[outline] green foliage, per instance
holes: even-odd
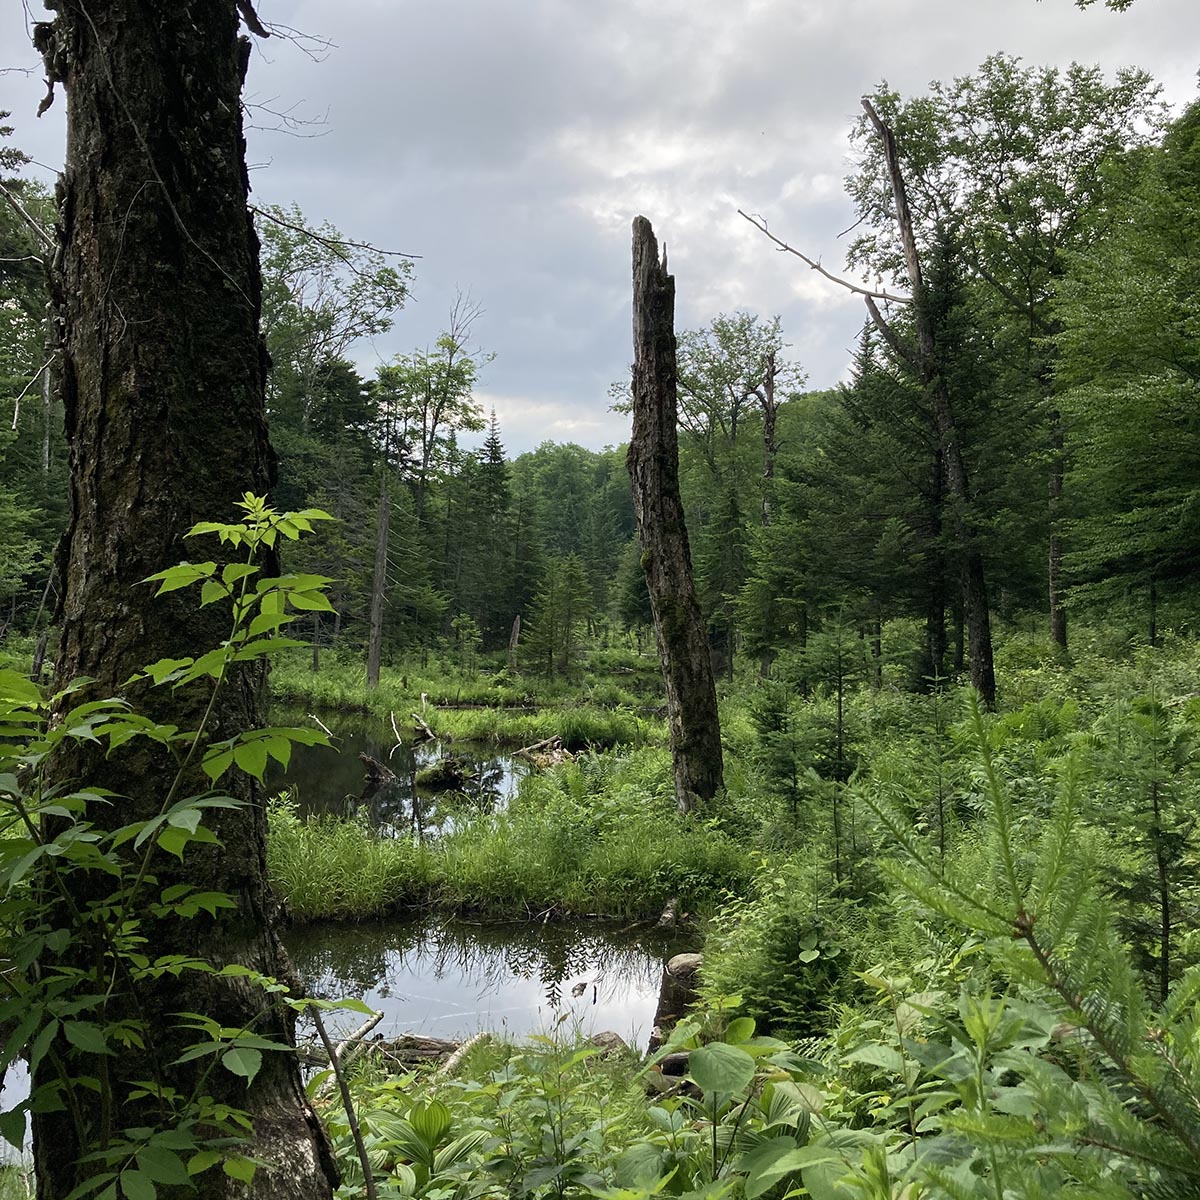
[[[674,810],[668,764],[661,751],[620,754],[594,755],[522,778],[517,796],[503,812],[469,815],[438,839],[423,843],[374,837],[363,823],[332,820],[300,821],[291,806],[278,802],[270,809],[269,869],[273,884],[295,917],[362,919],[418,904],[501,917],[597,912],[620,917],[657,917],[668,900],[677,896],[685,910],[712,908],[723,890],[742,890],[749,881],[743,850],[725,833],[682,820]]]
[[[241,524],[197,524],[189,535],[213,534],[245,557],[220,569],[213,562],[181,564],[152,576],[159,594],[198,585],[201,604],[222,603],[230,609],[230,637],[198,658],[159,660],[129,681],[156,688],[207,687],[210,697],[204,719],[194,731],[158,723],[119,697],[75,701],[83,680],[46,699],[31,682],[12,671],[0,671],[0,879],[8,963],[0,1021],[8,1036],[0,1057],[0,1074],[23,1055],[35,1080],[29,1097],[0,1116],[0,1133],[19,1149],[30,1111],[65,1110],[76,1124],[79,1144],[91,1147],[74,1194],[152,1200],[161,1186],[188,1186],[191,1177],[220,1162],[227,1173],[252,1178],[255,1165],[236,1150],[250,1120],[244,1111],[213,1099],[208,1077],[222,1070],[251,1084],[262,1067],[263,1053],[289,1053],[290,1047],[245,1027],[226,1027],[204,1013],[174,1013],[181,1052],[127,1095],[114,1095],[109,1065],[124,1048],[144,1048],[149,1031],[136,1001],[164,976],[204,974],[261,990],[266,1009],[281,1005],[302,1009],[307,1002],[251,968],[188,954],[146,955],[152,929],[161,923],[213,919],[237,907],[233,897],[186,883],[161,884],[157,873],[166,855],[186,861],[197,846],[220,844],[207,819],[244,803],[215,786],[232,767],[261,779],[268,757],[286,764],[292,742],[325,740],[309,731],[271,727],[213,741],[208,717],[234,663],[261,659],[292,643],[280,631],[299,614],[329,606],[316,576],[264,576],[256,560],[280,539],[296,539],[326,514],[315,511],[279,514],[248,493]],[[81,779],[74,786],[50,783],[49,765],[76,744],[102,744],[109,755],[140,739],[165,747],[176,762],[156,815],[114,827],[93,822],[92,813],[115,798]],[[68,946],[93,945],[94,953],[67,955]],[[191,1062],[198,1069],[181,1075],[177,1068]]]
[[[758,865],[753,888],[747,896],[730,896],[711,923],[705,949],[704,989],[708,996],[740,994],[744,1011],[773,1034],[794,1038],[820,1033],[829,1025],[831,1009],[850,995],[846,958],[839,931],[850,916],[844,906],[820,894],[823,882],[801,859],[778,864],[765,860]]]

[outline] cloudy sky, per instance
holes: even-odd
[[[501,0],[258,0],[260,15],[330,42],[315,58],[294,41],[272,39],[257,46],[247,91],[258,128],[249,134],[257,202],[298,203],[312,221],[329,220],[350,237],[419,254],[413,297],[389,334],[354,351],[363,369],[436,339],[458,290],[468,291],[486,310],[474,329],[480,346],[496,353],[481,375],[478,399],[496,410],[510,452],[553,438],[598,447],[625,439],[625,419],[608,412],[607,385],[629,369],[629,222],[643,212],[669,246],[681,329],[737,307],[781,316],[792,351],[817,388],[841,379],[862,317],[861,304],[773,250],[735,214],[738,206],[765,215],[779,235],[840,267],[852,211],[842,189],[858,97],[884,79],[905,94],[920,92],[929,81],[971,72],[988,54],[1002,49],[1032,64],[1080,62],[1148,69],[1176,108],[1194,97],[1200,61],[1200,1],[1140,0],[1126,14],[1076,9],[1069,0]],[[36,158],[46,179],[62,157],[62,104],[33,119],[43,88],[36,69],[0,73],[0,109],[11,109],[16,143]],[[5,0],[0,13],[0,67],[31,68],[24,5]],[[265,108],[323,122],[290,137]]]

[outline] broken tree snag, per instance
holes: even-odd
[[[915,365],[929,405],[944,464],[946,488],[950,504],[955,547],[961,557],[962,582],[972,682],[988,709],[995,709],[996,690],[985,571],[972,516],[971,496],[960,434],[955,421],[951,393],[941,362],[937,325],[932,310],[930,292],[923,273],[894,133],[878,114],[868,98],[863,98],[862,107],[880,140],[894,200],[897,224],[912,292],[912,308],[917,337]],[[873,320],[879,311],[870,304]]]
[[[650,221],[640,216],[633,222],[633,323],[634,361],[632,371],[633,429],[627,458],[643,568],[653,612],[656,641],[665,682],[677,806],[685,814],[697,804],[711,801],[722,787],[723,764],[718,713],[707,634],[694,588],[690,552],[678,482],[676,347],[674,332],[674,278],[667,272],[665,251],[661,262]]]

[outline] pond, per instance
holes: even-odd
[[[398,743],[387,722],[363,713],[320,713],[312,716],[301,710],[276,710],[271,715],[275,723],[313,728],[322,725],[332,736],[333,747],[294,745],[289,768],[267,775],[272,789],[293,788],[301,815],[363,816],[378,835],[424,837],[450,831],[456,823],[472,813],[506,807],[527,767],[524,761],[490,747],[459,742],[449,746],[439,742],[413,743],[407,738]],[[462,787],[441,792],[417,786],[418,772],[451,755],[462,768]],[[368,785],[368,766],[361,754],[386,767],[395,778],[372,790]]]
[[[585,1036],[610,1029],[643,1049],[651,1031],[664,961],[684,947],[676,934],[645,927],[623,928],[593,922],[486,924],[427,917],[409,922],[392,921],[348,926],[321,925],[292,929],[284,938],[300,976],[313,994],[325,998],[355,995],[386,1015],[377,1030],[387,1039],[405,1032],[454,1040],[485,1030],[516,1038],[559,1029]],[[339,1020],[348,1030],[362,1021],[358,1014],[347,1014]]]

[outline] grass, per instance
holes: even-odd
[[[684,909],[714,909],[725,893],[745,890],[751,873],[744,847],[719,829],[679,819],[670,800],[669,758],[660,750],[643,750],[618,755],[590,756],[523,780],[517,798],[506,812],[480,815],[437,840],[419,845],[407,839],[379,839],[360,822],[328,819],[303,822],[286,802],[277,802],[270,811],[269,868],[273,884],[296,919],[367,919],[417,905],[490,916],[590,914],[632,919],[656,917],[670,898],[678,896]]]
[[[403,728],[413,728],[412,713],[417,711],[438,737],[519,747],[558,736],[569,750],[664,742],[667,736],[664,722],[641,706],[637,696],[612,681],[594,680],[583,685],[515,679],[507,674],[464,676],[450,669],[433,675],[408,673],[399,668],[383,670],[378,689],[367,690],[364,671],[359,663],[328,658],[320,673],[312,673],[298,657],[280,660],[272,670],[272,687],[277,698],[327,709],[351,709],[369,712],[386,721],[392,713]]]

